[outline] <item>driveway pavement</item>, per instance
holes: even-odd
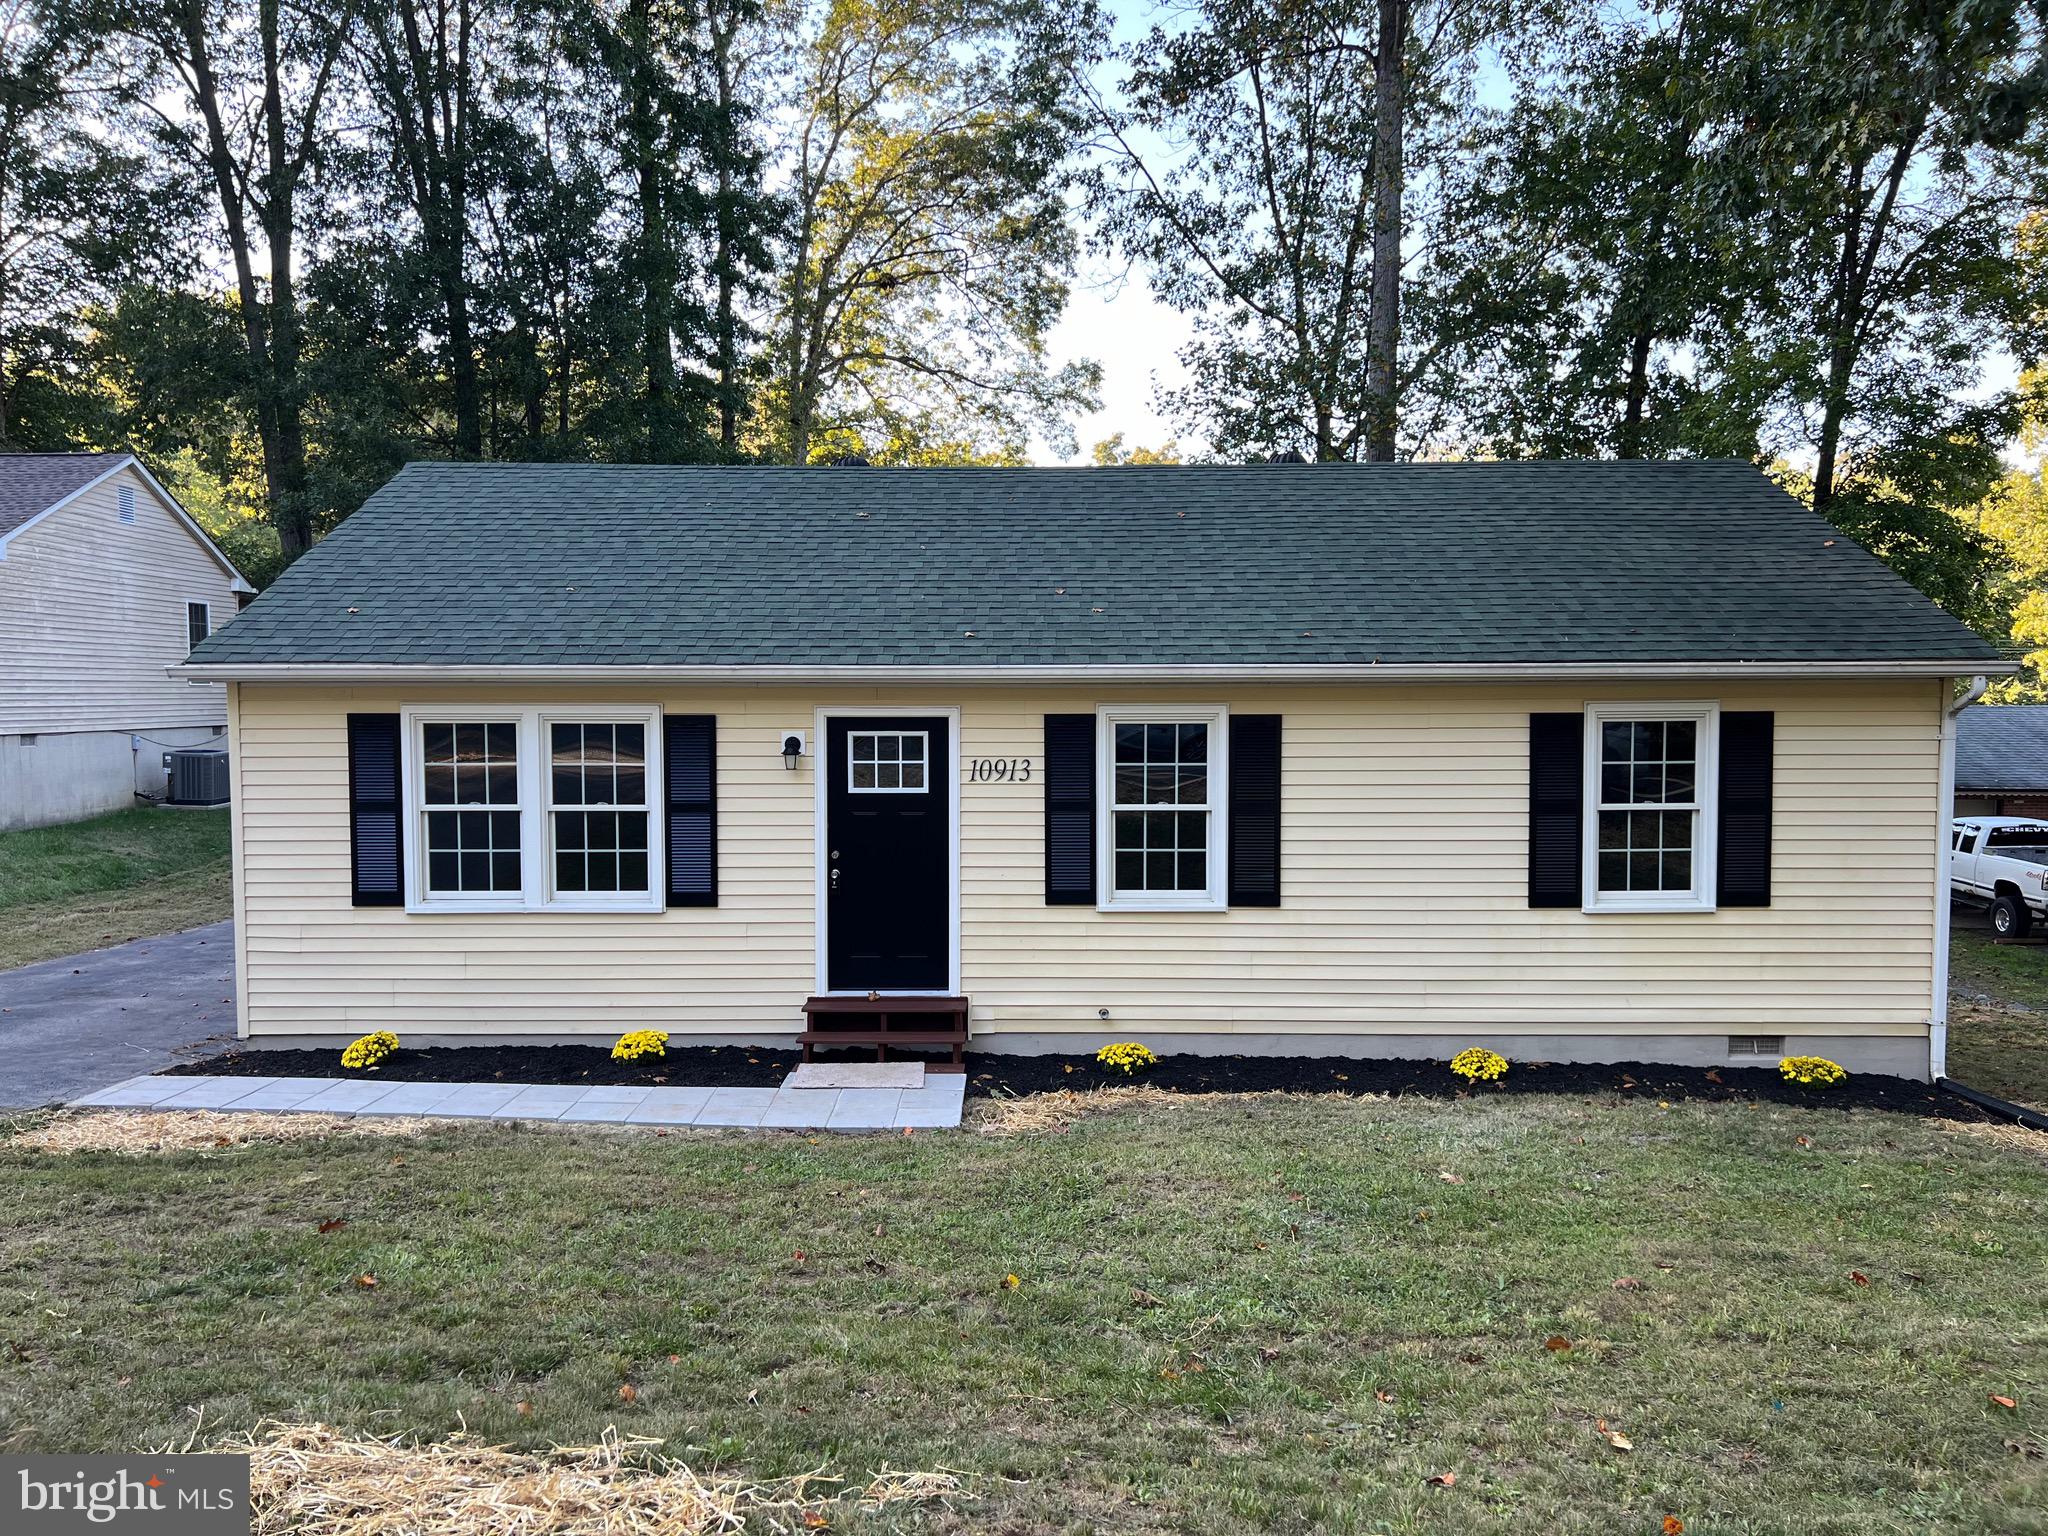
[[[235,1027],[232,924],[223,922],[175,934],[136,940],[116,947],[0,972],[0,1108],[23,1108],[63,1102],[191,1056],[194,1047],[231,1041]]]

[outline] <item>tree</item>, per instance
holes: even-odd
[[[2006,475],[1967,517],[1975,533],[1996,549],[2004,567],[1996,587],[1987,584],[1994,599],[2003,598],[2009,612],[2009,627],[2002,637],[2022,658],[2026,670],[2019,676],[1998,681],[1991,696],[1998,702],[2048,702],[2048,486],[2044,486],[2042,471],[2038,468]]]
[[[89,305],[110,303],[121,282],[147,274],[160,283],[179,280],[186,210],[140,157],[122,150],[99,131],[88,96],[87,72],[99,48],[98,39],[42,4],[13,0],[0,8],[0,450],[66,448],[90,441],[94,407],[82,385],[87,337],[82,314]]]
[[[767,239],[780,212],[762,189],[766,152],[756,131],[762,113],[754,95],[761,87],[752,68],[764,58],[778,59],[782,50],[762,41],[764,18],[757,0],[705,0],[703,70],[711,91],[705,142],[712,175],[710,275],[715,285],[711,331],[719,446],[726,458],[737,456],[747,403],[745,346],[757,335],[742,311],[743,303],[762,296],[762,278],[773,262]]]
[[[1070,441],[1061,413],[1091,401],[1098,372],[1090,365],[1051,366],[1045,338],[1064,305],[1076,243],[1060,194],[1060,173],[1080,125],[1064,97],[1086,26],[1025,0],[822,0],[799,52],[796,117],[789,142],[788,231],[772,327],[774,369],[765,430],[771,452],[792,463],[863,447],[870,457],[1020,455],[1031,428]]]
[[[262,448],[267,508],[287,564],[306,551],[314,534],[314,505],[309,492],[300,304],[297,290],[300,192],[327,139],[329,94],[353,18],[354,0],[310,7],[279,0],[83,0],[75,24],[132,45],[113,83],[125,105],[154,118],[158,143],[202,176],[212,191],[234,276],[239,319],[248,361],[246,379]]]
[[[1090,455],[1092,463],[1098,467],[1150,466],[1182,463],[1177,441],[1169,439],[1158,450],[1140,446],[1126,448],[1123,433],[1118,432],[1093,444]]]
[[[1193,381],[1170,402],[1225,457],[1257,457],[1299,446],[1317,460],[1395,456],[1409,399],[1426,397],[1406,435],[1420,439],[1452,400],[1435,378],[1460,349],[1487,332],[1540,261],[1544,243],[1527,229],[1490,228],[1477,216],[1486,192],[1473,179],[1494,114],[1477,106],[1471,88],[1479,47],[1527,9],[1473,0],[1340,0],[1302,6],[1290,0],[1200,0],[1176,31],[1161,26],[1117,54],[1125,72],[1117,99],[1090,93],[1103,151],[1089,200],[1107,240],[1149,267],[1155,292],[1169,305],[1197,316],[1198,339],[1184,356]]]
[[[423,257],[440,302],[442,339],[452,397],[454,452],[461,458],[484,456],[483,397],[471,313],[471,196],[478,131],[478,80],[472,49],[477,9],[482,6],[486,31],[507,20],[489,0],[396,0],[365,11],[360,28],[361,50],[390,141],[402,199],[415,218]]]
[[[1760,167],[1789,281],[1782,317],[1793,333],[1788,400],[1813,448],[1813,505],[1825,512],[1858,465],[1902,440],[1923,442],[1963,430],[1979,437],[2001,423],[1963,408],[1984,349],[2023,307],[2013,285],[2012,233],[2026,207],[2038,158],[2025,137],[2044,90],[2042,19],[2031,0],[1972,0],[1961,4],[1789,1],[1774,9],[1768,49],[1748,82],[1753,125],[1741,147]]]
[[[1480,181],[1494,189],[1492,222],[1550,232],[1545,266],[1518,308],[1498,311],[1494,332],[1460,358],[1467,387],[1463,435],[1469,446],[1505,455],[1646,457],[1678,452],[1754,456],[1775,374],[1755,357],[1760,321],[1774,312],[1779,260],[1763,224],[1755,174],[1747,159],[1727,152],[1752,107],[1743,84],[1759,41],[1759,7],[1751,0],[1676,0],[1675,4],[1616,15],[1601,13],[1534,71],[1519,72],[1513,105]]]

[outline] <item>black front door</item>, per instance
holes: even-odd
[[[828,991],[946,991],[950,986],[950,815],[953,784],[948,720],[943,717],[828,718],[824,751],[827,779],[825,869]]]

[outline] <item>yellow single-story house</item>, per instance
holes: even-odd
[[[2010,670],[1991,648],[1744,462],[1584,462],[1001,470],[413,464],[177,670],[229,685],[240,1030],[254,1044],[332,1044],[385,1028],[413,1043],[602,1040],[645,1026],[684,1041],[788,1042],[819,1021],[966,1030],[974,1050],[1077,1051],[1128,1038],[1168,1051],[1443,1057],[1478,1043],[1517,1059],[1755,1063],[1810,1050],[1858,1069],[1924,1077],[1942,1068],[1953,706],[1968,680]]]

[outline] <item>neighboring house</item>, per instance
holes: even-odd
[[[174,499],[127,453],[0,455],[0,829],[70,820],[134,804],[137,793],[160,798],[166,789],[162,755],[168,748],[225,745],[226,697],[223,687],[172,678],[167,669],[184,660],[193,646],[232,617],[250,585]]]
[[[1954,814],[2048,817],[2048,705],[1975,706],[1961,712],[1957,720]]]
[[[1942,1051],[1951,680],[2012,670],[1993,650],[1746,463],[1607,462],[994,470],[415,465],[404,470],[182,669],[232,684],[241,1031],[260,1042],[336,1043],[384,1027],[411,1041],[608,1039],[643,1025],[695,1040],[791,1040],[809,998],[967,997],[977,1049],[1077,1051],[1128,1038],[1168,1051],[1440,1056],[1485,1043],[1515,1058],[1759,1062],[1816,1050],[1857,1069],[1925,1075]]]

